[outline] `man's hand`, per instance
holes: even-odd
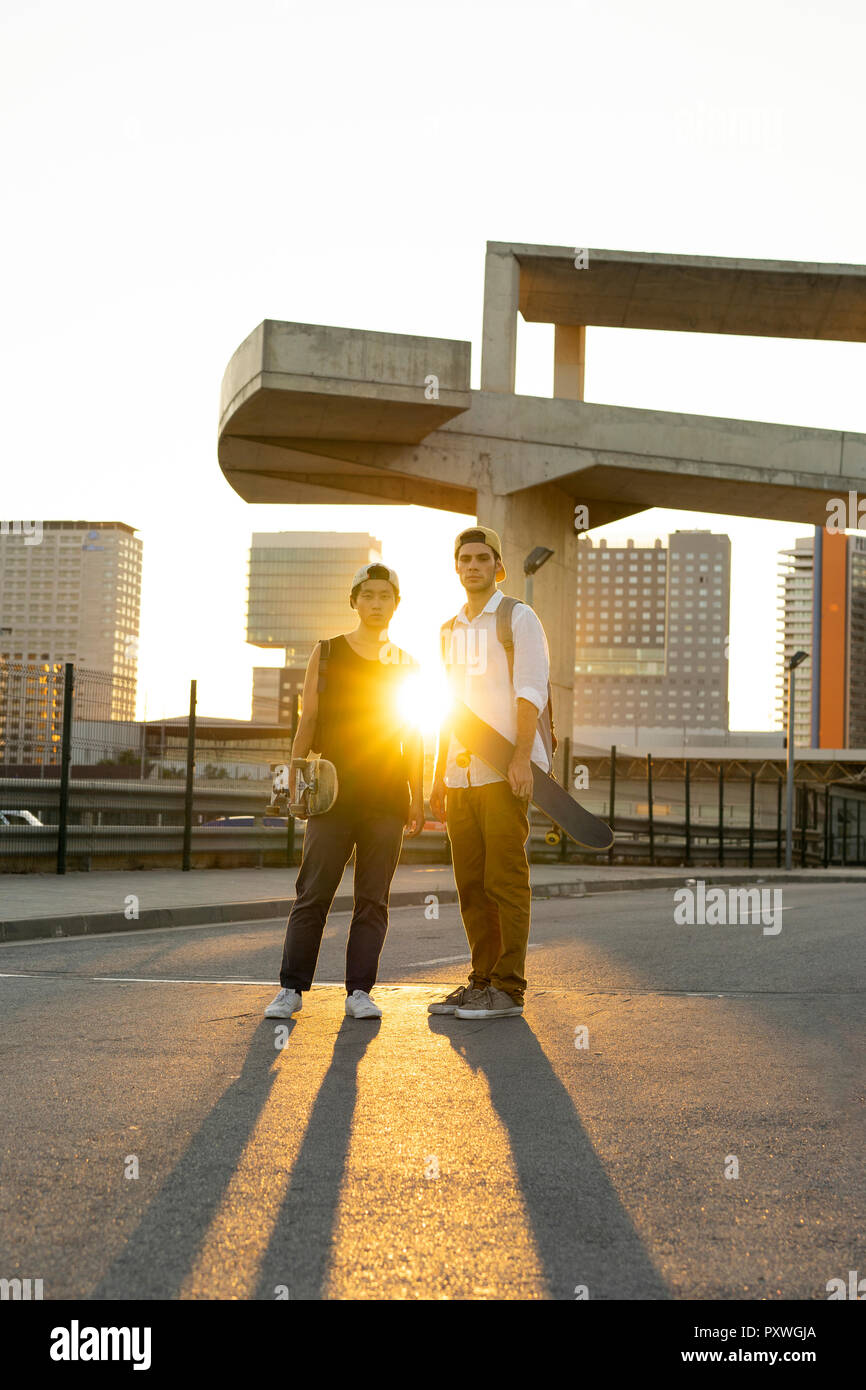
[[[443,778],[437,778],[434,782],[430,796],[430,807],[434,819],[444,823],[446,818],[446,809],[445,809],[447,789]]]
[[[529,800],[533,789],[533,778],[530,757],[516,753],[511,758],[508,769],[508,780],[514,795],[523,800]]]
[[[406,838],[413,838],[419,835],[424,828],[425,818],[423,800],[413,800],[410,806],[405,823],[406,829]]]

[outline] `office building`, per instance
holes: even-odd
[[[866,536],[848,535],[817,527],[813,536],[798,538],[793,548],[780,552],[777,711],[779,723],[786,728],[788,699],[788,664],[795,651],[805,651],[809,658],[798,666],[794,690],[794,745],[803,747],[848,749],[866,747]]]
[[[315,532],[253,533],[249,559],[247,642],[260,647],[285,649],[285,667],[255,667],[253,671],[252,719],[258,722],[288,725],[302,686],[307,662],[318,639],[335,635],[353,623],[348,601],[352,577],[362,565],[381,559],[381,542],[365,533]]]
[[[575,685],[575,733],[617,728],[673,728],[724,733],[728,731],[728,661],[727,652],[730,585],[730,542],[727,536],[704,531],[678,531],[669,536],[667,549],[658,539],[652,547],[636,545],[631,539],[621,548],[587,538],[578,543]]]
[[[134,719],[136,688],[142,554],[142,543],[131,526],[118,522],[78,521],[0,523],[0,755],[7,763],[52,757],[62,715],[62,666],[67,662],[105,675],[104,683],[90,682],[88,716],[98,719]]]

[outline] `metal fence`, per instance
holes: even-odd
[[[221,722],[197,717],[193,681],[188,718],[136,723],[132,680],[81,667],[0,663],[0,668],[0,872],[58,872],[105,868],[274,866],[299,862],[303,822],[264,814],[270,798],[271,764],[290,760],[293,728]],[[533,814],[529,857],[538,860],[699,865],[781,866],[785,847],[783,765],[763,758],[752,764],[622,756],[591,760],[590,793],[573,786],[577,763],[565,739],[559,772],[580,800],[615,826],[615,846],[603,854],[586,853],[559,835],[543,815]],[[795,866],[866,865],[866,784],[840,767],[822,770],[818,781],[814,764],[798,764],[793,843]],[[447,860],[449,845],[442,829],[429,829],[404,845],[403,860]],[[641,800],[623,798],[622,789],[641,780]]]
[[[608,758],[591,757],[588,766],[571,757],[567,739],[562,765],[573,790],[576,770],[582,766],[589,772],[589,793],[573,792],[591,810],[615,827],[615,844],[604,854],[586,854],[561,838],[550,856],[571,862],[611,862],[677,866],[784,867],[786,844],[784,763],[759,755],[753,760],[676,759],[666,756],[621,754],[613,747]],[[803,759],[795,764],[794,812],[792,827],[792,862],[794,867],[866,866],[866,762],[855,776],[841,764],[819,764]]]
[[[193,706],[191,720],[135,722],[132,680],[85,668],[16,665],[0,663],[0,872],[61,872],[112,867],[198,867],[288,863],[296,858],[293,821],[263,815],[270,796],[271,764],[290,759],[292,729],[199,721]]]

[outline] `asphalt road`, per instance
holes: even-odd
[[[864,1179],[864,911],[858,885],[786,885],[782,931],[766,936],[759,921],[733,926],[676,926],[671,890],[632,892],[535,903],[524,1018],[471,1022],[426,1014],[427,1000],[465,978],[466,945],[456,908],[443,905],[436,920],[417,907],[394,910],[376,993],[385,1015],[380,1024],[344,1018],[341,977],[347,916],[332,917],[320,957],[317,986],[283,1036],[261,1011],[275,991],[284,922],[186,928],[0,946],[3,1094],[0,1277],[43,1278],[45,1298],[420,1299],[573,1299],[584,1288],[590,1299],[825,1299],[827,1280],[866,1270]]]

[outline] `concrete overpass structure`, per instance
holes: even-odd
[[[470,343],[266,320],[237,349],[226,368],[221,391],[218,456],[224,475],[243,499],[261,503],[411,503],[464,513],[496,528],[503,539],[507,592],[522,595],[522,558],[538,543],[556,551],[535,582],[535,605],[550,637],[557,724],[570,731],[574,658],[576,544],[574,507],[584,504],[593,528],[655,506],[818,524],[827,520],[827,499],[866,489],[866,434],[587,403],[584,399],[585,327],[598,326],[866,342],[866,267],[644,253],[487,243],[480,392],[470,390]],[[518,311],[529,321],[555,324],[554,398],[517,396],[514,390]]]

